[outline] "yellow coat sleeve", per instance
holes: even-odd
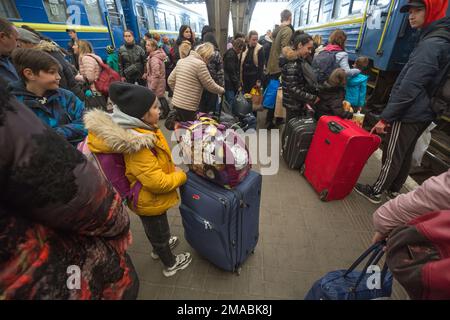
[[[130,164],[127,164],[131,174],[137,178],[142,184],[144,188],[146,188],[151,192],[155,194],[163,194],[168,193],[176,189],[182,185],[187,181],[187,175],[183,172],[174,172],[167,174],[163,171],[157,158],[149,149],[144,149],[130,156]]]

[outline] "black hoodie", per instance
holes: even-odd
[[[430,106],[431,98],[429,92],[429,88],[435,85],[436,77],[447,64],[450,60],[450,18],[446,17],[432,23],[422,31],[419,42],[410,56],[409,60],[398,77],[391,93],[390,99],[386,107],[381,115],[382,119],[389,123],[399,121],[412,123],[417,122],[430,122],[434,120],[436,115],[432,110]]]

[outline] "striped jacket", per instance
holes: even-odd
[[[169,86],[171,87],[174,92],[172,103],[175,106],[181,109],[192,111],[197,111],[200,101],[202,93],[204,88],[210,92],[216,94],[224,94],[224,88],[217,85],[211,76],[205,63],[197,52],[193,51],[188,57],[180,60],[168,79]]]

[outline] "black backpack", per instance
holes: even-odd
[[[317,77],[318,84],[322,84],[327,81],[332,72],[340,66],[336,62],[336,54],[342,51],[323,51],[313,58],[312,67]]]

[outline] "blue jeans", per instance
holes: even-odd
[[[228,103],[232,109],[232,107],[233,107],[236,95],[236,92],[233,90],[226,90],[225,93],[225,98]]]

